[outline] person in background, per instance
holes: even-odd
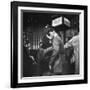
[[[64,48],[67,48],[73,46],[74,50],[73,56],[72,57],[70,61],[72,63],[70,64],[75,63],[75,74],[79,74],[79,34],[76,35],[69,40],[64,46]]]

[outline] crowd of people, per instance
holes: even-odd
[[[49,75],[47,76],[54,75],[64,75],[75,74],[79,74],[79,33],[74,36],[69,40],[65,43],[63,41],[58,33],[54,28],[51,27],[46,29],[48,30],[44,32],[47,32],[43,35],[42,40],[39,45],[39,48],[37,52],[36,59],[35,61],[35,58],[33,56],[29,55],[29,56],[37,66],[36,69],[37,67],[36,72],[39,74],[36,74],[40,76]]]
[[[46,34],[45,33],[45,37],[44,35],[41,43],[40,41],[40,46],[38,54],[38,59],[40,67],[39,66],[40,75],[56,75],[60,74],[58,75],[74,74],[79,74],[79,34],[78,34],[74,36],[68,41],[64,44],[64,43],[60,36],[53,28],[49,28]],[[46,71],[44,71],[45,69],[43,68],[46,68]],[[47,63],[46,65],[44,64]]]

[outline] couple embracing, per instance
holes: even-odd
[[[39,54],[40,58],[41,56],[43,60],[46,60],[47,59],[49,63],[48,64],[49,70],[51,73],[58,74],[62,74],[62,62],[64,58],[64,44],[61,38],[58,34],[59,33],[55,33],[57,32],[52,28],[50,28],[46,34],[45,37],[48,39],[45,41],[49,43],[45,43],[44,39],[42,39],[42,43],[43,42],[42,44],[41,42],[40,49],[42,52],[43,53]],[[42,47],[46,45],[43,44],[49,45],[49,44],[51,45],[44,48]]]

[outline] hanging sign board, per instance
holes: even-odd
[[[59,17],[55,19],[52,21],[52,26],[55,27],[60,25],[64,22],[62,22],[62,17]]]
[[[59,17],[55,19],[52,21],[52,26],[55,27],[63,24],[69,27],[70,27],[70,23],[69,19],[68,19],[65,17]]]

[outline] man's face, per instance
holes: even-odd
[[[50,32],[49,32],[51,39],[52,39],[54,35],[53,32],[54,31]]]

